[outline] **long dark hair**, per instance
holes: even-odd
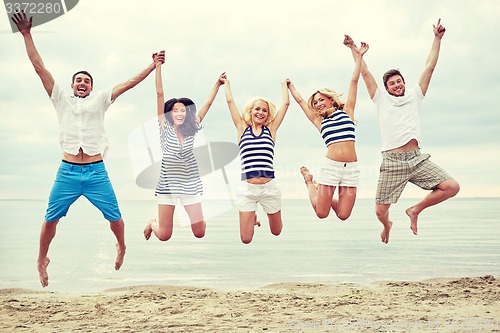
[[[173,107],[176,103],[181,103],[185,105],[186,111],[186,117],[184,123],[179,126],[179,130],[184,137],[190,136],[194,136],[201,128],[200,124],[197,123],[196,118],[196,114],[197,112],[195,104],[191,99],[187,98],[172,98],[165,102],[164,109],[165,117],[172,126],[174,123],[171,112]]]

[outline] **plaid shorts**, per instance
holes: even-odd
[[[436,186],[452,177],[438,166],[429,160],[430,154],[421,154],[419,149],[406,152],[382,152],[383,159],[380,168],[376,197],[376,204],[392,204],[397,202],[403,191],[407,183],[410,182],[426,190],[434,190]]]

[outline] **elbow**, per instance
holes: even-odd
[[[34,62],[33,63],[33,64],[35,71],[38,75],[41,75],[46,70],[43,64],[44,63]]]
[[[293,96],[295,100],[299,105],[303,103],[304,102],[306,101],[300,96]]]

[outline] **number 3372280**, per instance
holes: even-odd
[[[5,4],[8,15],[15,12],[23,11],[27,14],[46,14],[59,13],[64,12],[61,3],[44,3],[36,2],[38,3],[26,2],[21,3],[7,3]]]

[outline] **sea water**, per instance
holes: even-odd
[[[183,218],[181,205],[176,208],[176,219],[172,238],[166,242],[159,242],[153,234],[148,242],[143,238],[143,230],[148,220],[157,216],[157,206],[154,200],[121,201],[120,205],[125,223],[127,250],[123,267],[118,271],[114,271],[115,239],[102,215],[85,198],[80,198],[58,225],[57,234],[50,247],[49,286],[44,290],[75,293],[97,292],[110,288],[151,284],[184,285],[225,289],[251,289],[278,282],[335,283],[343,282],[362,283],[384,280],[405,280],[416,281],[429,278],[492,275],[500,275],[500,198],[454,198],[426,210],[419,217],[419,236],[414,236],[409,228],[409,220],[403,211],[418,199],[403,199],[391,207],[391,218],[394,222],[389,244],[382,244],[379,236],[382,226],[375,217],[373,199],[358,199],[351,217],[346,221],[340,221],[333,214],[322,220],[316,217],[307,199],[283,200],[282,214],[284,227],[281,235],[276,237],[270,233],[266,215],[259,208],[258,213],[262,226],[256,229],[253,241],[245,246],[239,239],[238,210],[233,207],[208,218],[206,237],[197,240]],[[0,200],[0,288],[24,288],[41,290],[36,265],[40,230],[47,201],[19,200]],[[206,211],[225,203],[214,201],[202,202]]]

